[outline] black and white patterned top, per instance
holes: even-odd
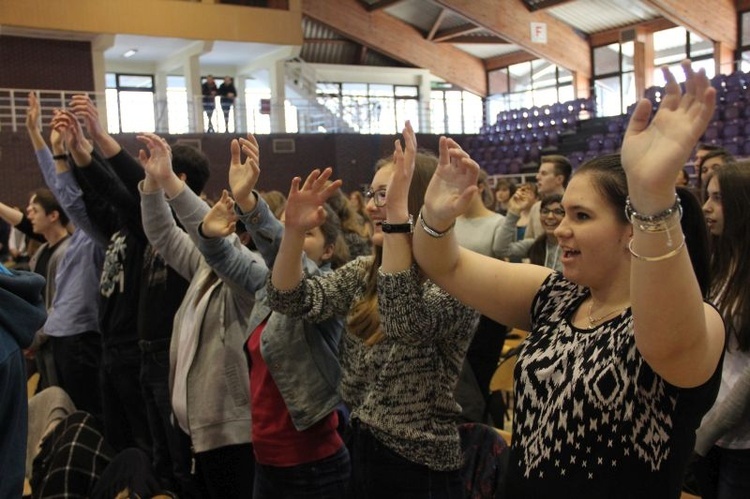
[[[720,379],[720,366],[709,381],[697,388],[681,389],[669,384],[652,371],[636,348],[630,309],[591,330],[578,329],[570,323],[574,313],[589,294],[589,290],[568,281],[558,272],[549,276],[535,298],[532,308],[532,330],[524,344],[515,369],[515,413],[508,497],[643,498],[678,498],[686,463],[693,449],[695,430],[715,399]]]
[[[461,365],[478,321],[478,314],[451,297],[431,282],[422,280],[416,266],[394,274],[378,273],[378,305],[385,339],[373,346],[366,346],[362,340],[349,333],[343,335],[339,356],[342,370],[341,389],[342,398],[352,409],[352,416],[363,422],[381,442],[402,457],[436,470],[453,470],[461,468],[462,460],[457,425],[460,408],[453,396]],[[296,289],[281,293],[269,283],[268,291],[270,306],[276,311],[315,322],[324,320],[335,315],[346,316],[364,294],[368,270],[374,257],[361,257],[327,275],[304,278]]]

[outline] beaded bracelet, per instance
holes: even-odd
[[[639,260],[647,262],[656,262],[665,260],[673,257],[677,255],[686,245],[686,240],[684,234],[682,240],[682,241],[677,247],[666,253],[662,255],[652,257],[641,255],[635,252],[633,248],[633,240],[631,239],[628,245],[628,249],[633,257],[637,258]]]
[[[427,225],[423,218],[421,208],[418,217],[419,224],[424,231],[430,236],[434,238],[442,238],[447,234],[454,228],[455,224],[455,220],[446,230],[442,231],[438,231]]]
[[[678,214],[678,220],[681,220],[683,212],[678,195],[675,192],[675,203],[670,207],[661,212],[654,215],[644,215],[637,212],[633,207],[629,196],[626,198],[625,213],[628,220],[638,229],[645,232],[664,232],[674,227],[666,224],[674,214]]]

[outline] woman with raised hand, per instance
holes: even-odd
[[[507,497],[536,497],[677,498],[700,420],[717,395],[725,330],[719,313],[703,299],[685,247],[673,181],[711,117],[716,97],[703,70],[696,74],[685,60],[686,90],[683,95],[673,75],[665,69],[666,94],[650,124],[650,103],[644,100],[638,103],[623,142],[622,155],[603,156],[582,166],[572,178],[563,198],[564,218],[555,232],[562,251],[563,274],[536,265],[521,265],[490,259],[459,248],[450,229],[474,191],[478,166],[452,139],[440,138],[440,164],[427,192],[414,237],[415,258],[427,275],[459,300],[502,323],[531,331],[520,352],[515,372],[515,413]]]
[[[376,251],[374,256],[361,257],[325,276],[303,277],[300,258],[305,233],[323,221],[323,204],[341,183],[335,181],[327,187],[315,171],[301,187],[299,177],[293,180],[288,199],[285,232],[274,266],[268,291],[272,309],[287,314],[301,316],[316,323],[337,315],[346,317],[346,328],[340,353],[342,398],[352,411],[352,496],[359,498],[463,498],[463,490],[459,471],[463,462],[456,423],[460,408],[452,396],[463,358],[476,325],[477,314],[426,280],[413,261],[411,249],[411,220],[422,203],[425,189],[436,167],[434,158],[416,153],[416,137],[408,121],[403,132],[405,148],[396,140],[393,160],[376,171],[368,196],[367,208],[375,227],[373,241]]]
[[[253,498],[258,499],[291,499],[311,497],[345,498],[350,477],[350,456],[338,432],[339,418],[336,408],[341,401],[338,389],[340,378],[338,351],[344,324],[338,316],[316,323],[270,311],[265,289],[265,277],[261,284],[254,277],[254,260],[248,249],[231,244],[226,237],[233,233],[237,214],[253,239],[255,246],[269,266],[273,264],[285,228],[254,188],[260,176],[259,147],[253,135],[246,139],[232,140],[229,182],[235,201],[230,200],[225,192],[221,199],[203,219],[198,245],[207,262],[224,282],[257,293],[255,305],[250,315],[245,346],[249,367],[253,443],[256,461]],[[338,218],[329,207],[323,224],[306,232],[303,245],[304,253],[301,259],[306,275],[325,275],[343,261],[335,252],[337,239],[342,237]],[[331,174],[327,171],[318,178],[323,181]],[[242,162],[241,151],[246,157]]]
[[[139,158],[146,174],[139,186],[144,231],[150,242],[170,266],[190,283],[175,317],[170,346],[170,400],[175,423],[189,438],[194,457],[195,475],[205,498],[253,498],[254,457],[251,436],[250,392],[243,346],[248,336],[249,318],[255,302],[255,292],[222,280],[206,262],[196,245],[199,226],[210,207],[173,172],[171,150],[165,140],[153,134],[145,134],[138,137],[150,153],[140,150]],[[269,269],[259,257],[253,257],[248,273],[261,289]],[[240,238],[232,235],[231,244],[241,246]],[[172,214],[172,209],[185,229],[179,228]]]

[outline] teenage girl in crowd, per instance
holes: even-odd
[[[728,332],[720,390],[715,407],[707,414],[700,428],[696,451],[707,457],[701,464],[703,472],[698,474],[703,499],[729,499],[750,496],[750,400],[747,396],[750,374],[750,292],[747,287],[750,280],[750,237],[750,163],[727,163],[717,168],[708,178],[704,211],[712,240],[710,299],[718,308],[725,319]]]
[[[248,332],[248,319],[254,304],[254,293],[221,280],[203,258],[191,237],[197,237],[198,226],[210,208],[172,170],[171,153],[165,141],[152,133],[138,138],[149,148],[150,157],[142,150],[139,157],[147,176],[140,184],[142,220],[146,236],[167,263],[190,283],[181,305],[175,316],[170,348],[170,383],[171,403],[176,423],[190,438],[195,455],[196,473],[205,488],[204,496],[214,498],[252,498],[254,459],[251,437],[250,393],[243,348]],[[265,263],[256,256],[253,267],[260,283],[267,272]],[[186,230],[179,229],[172,215],[172,209]],[[239,238],[235,236],[232,244],[241,245]]]
[[[397,140],[393,160],[379,168],[373,178],[367,208],[375,227],[373,241],[376,255],[357,259],[330,274],[312,277],[302,275],[301,256],[306,232],[323,223],[325,200],[341,185],[339,180],[327,186],[324,181],[331,171],[313,172],[301,187],[299,178],[294,178],[288,198],[285,230],[269,286],[270,303],[274,310],[318,322],[337,316],[346,317],[346,328],[340,353],[342,398],[352,410],[352,494],[359,499],[376,498],[463,498],[460,470],[463,462],[456,423],[460,408],[453,398],[453,391],[477,318],[475,313],[425,279],[413,261],[411,249],[411,219],[422,203],[426,186],[435,169],[435,158],[417,154],[415,135],[408,121],[403,133],[405,150]]]
[[[558,194],[552,194],[544,196],[541,201],[540,216],[545,233],[535,239],[522,239],[514,242],[516,224],[522,211],[529,210],[535,201],[528,191],[518,190],[510,200],[505,220],[500,237],[500,248],[498,256],[502,258],[507,257],[514,261],[521,259],[528,258],[531,263],[544,266],[557,271],[562,271],[561,252],[557,239],[554,232],[564,217],[565,212],[561,204],[562,196]]]
[[[257,280],[253,258],[245,248],[234,245],[225,237],[233,232],[236,218],[234,204],[225,192],[222,198],[204,218],[199,246],[207,261],[223,280],[231,285],[259,291],[256,295],[256,303],[250,316],[246,349],[249,359],[253,443],[256,459],[254,499],[291,499],[309,497],[344,498],[350,478],[350,460],[348,452],[338,432],[339,418],[336,409],[341,400],[338,390],[340,375],[338,352],[343,326],[343,321],[335,316],[318,324],[270,311],[265,290],[267,270],[263,269],[261,281]],[[259,147],[253,135],[246,139],[232,140],[229,182],[242,221],[267,264],[273,265],[284,230],[282,223],[271,213],[269,207],[254,189],[259,177]],[[328,207],[325,222],[305,233],[302,262],[306,275],[325,275],[348,260],[338,218]],[[248,156],[241,162],[241,149]]]
[[[695,430],[715,399],[719,384],[725,331],[718,311],[704,302],[684,243],[673,181],[711,117],[715,106],[715,92],[704,72],[694,73],[688,61],[682,63],[686,76],[684,96],[673,75],[665,69],[666,91],[657,114],[649,125],[651,104],[644,99],[637,104],[623,142],[621,154],[600,158],[583,165],[572,178],[563,198],[565,217],[555,232],[562,251],[563,274],[535,265],[511,264],[481,256],[459,247],[451,228],[476,188],[477,165],[452,139],[440,138],[440,165],[429,187],[414,236],[414,250],[417,261],[430,278],[463,302],[507,325],[531,331],[520,351],[515,371],[515,411],[507,496],[544,498],[575,497],[642,498],[679,498],[684,470],[695,442]]]

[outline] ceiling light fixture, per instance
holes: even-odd
[[[138,51],[138,49],[130,49],[121,55],[125,58],[129,58],[136,54]]]

